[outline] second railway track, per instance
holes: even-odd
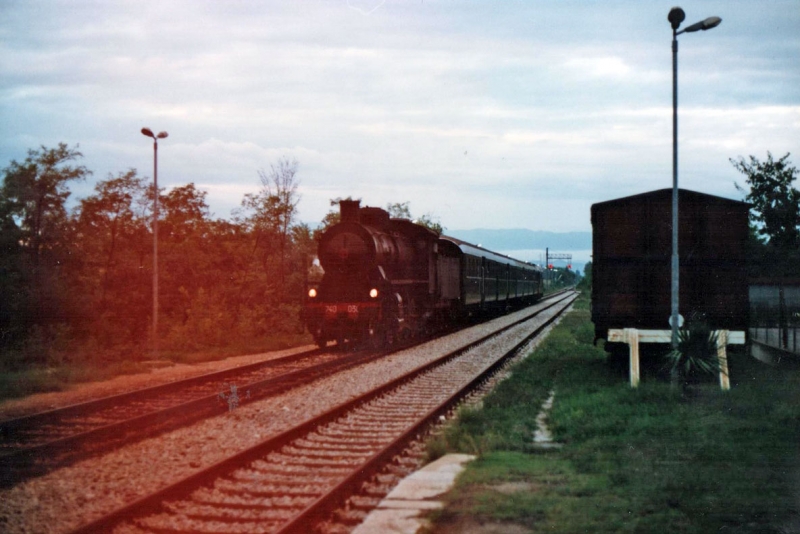
[[[236,406],[285,391],[300,384],[374,359],[377,354],[329,352],[313,350],[204,375],[6,421],[0,422],[0,485],[7,487],[25,479],[137,440],[180,427],[227,411]]]

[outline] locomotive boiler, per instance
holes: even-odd
[[[320,347],[334,340],[340,345],[349,342],[383,346],[460,319],[472,313],[507,309],[514,305],[532,302],[542,296],[541,268],[452,238],[441,236],[427,228],[405,219],[392,218],[381,208],[361,207],[359,201],[340,201],[340,222],[327,230],[321,237],[318,249],[319,262],[324,272],[321,280],[309,286],[304,315],[306,326]]]

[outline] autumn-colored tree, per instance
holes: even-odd
[[[200,289],[212,287],[218,283],[218,272],[214,267],[214,261],[207,246],[210,229],[209,208],[206,202],[206,192],[198,190],[193,183],[174,188],[161,197],[160,204],[162,209],[159,234],[161,265],[161,305],[165,319],[180,320],[184,319],[185,310]]]
[[[87,358],[97,361],[146,357],[152,319],[153,187],[133,169],[100,180],[90,195],[80,200],[70,213],[66,206],[70,181],[84,178],[90,171],[72,163],[81,153],[62,144],[56,149],[31,150],[24,163],[13,162],[5,169],[0,198],[0,364],[63,363],[64,357],[52,359],[54,345],[68,346],[66,359]],[[297,224],[297,162],[284,157],[268,171],[260,170],[261,189],[245,197],[233,220],[211,219],[205,193],[191,183],[157,192],[161,208],[159,218],[159,337],[164,353],[261,342],[272,336],[298,332],[306,272],[316,248],[309,225]]]
[[[84,273],[90,285],[97,284],[91,291],[95,294],[100,311],[105,312],[110,305],[118,304],[121,291],[127,291],[132,285],[132,275],[136,278],[145,265],[145,259],[150,247],[148,203],[147,194],[148,184],[132,169],[115,177],[109,175],[108,179],[98,182],[95,186],[93,195],[81,200],[76,216],[77,246],[81,252],[86,269]],[[130,293],[125,300],[130,304]]]
[[[67,265],[71,260],[68,243],[69,229],[66,202],[70,194],[68,182],[84,179],[90,173],[85,167],[71,163],[83,155],[76,149],[62,143],[55,148],[42,147],[37,150],[29,150],[27,158],[21,163],[14,161],[3,171],[3,182],[0,188],[0,243],[3,248],[2,270],[0,274],[0,348],[16,345],[34,330],[47,339],[55,326],[63,324],[68,314],[70,286],[64,278]]]
[[[284,157],[276,165],[272,165],[269,172],[263,170],[259,171],[261,187],[258,193],[245,195],[239,220],[253,236],[253,254],[259,258],[263,272],[268,278],[267,282],[273,291],[281,291],[284,286],[287,263],[287,248],[291,240],[291,229],[295,222],[299,200],[297,189],[299,184],[296,179],[298,162]]]

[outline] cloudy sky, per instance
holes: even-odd
[[[446,228],[521,228],[556,231],[590,231],[589,208],[591,203],[671,186],[671,29],[666,17],[674,2],[593,0],[470,1],[466,0],[108,1],[2,0],[0,10],[0,168],[25,158],[27,149],[64,143],[78,145],[93,176],[74,196],[88,196],[95,181],[132,168],[152,178],[152,143],[139,132],[143,125],[170,134],[159,146],[159,183],[167,188],[192,182],[205,191],[214,216],[225,217],[259,184],[257,171],[285,156],[299,161],[300,218],[314,226],[330,208],[329,199],[351,195],[372,206],[409,200],[413,214],[432,213]],[[727,159],[741,156],[792,153],[791,162],[800,167],[800,0],[698,1],[682,3],[687,16],[684,26],[716,14],[724,20],[715,30],[679,35],[680,186],[732,198],[740,198],[732,183],[743,179]]]

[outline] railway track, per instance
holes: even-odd
[[[0,486],[9,487],[23,480],[138,440],[194,423],[199,420],[226,412],[239,405],[281,393],[316,378],[329,375],[385,355],[365,352],[347,353],[312,350],[296,354],[100,399],[6,421],[0,422]]]
[[[154,436],[223,413],[240,405],[287,391],[301,384],[350,368],[408,347],[406,343],[382,353],[366,352],[343,353],[313,350],[139,390],[0,422],[0,487],[10,487],[22,481],[135,441]]]
[[[236,533],[253,532],[308,532],[316,522],[323,520],[363,488],[391,460],[401,454],[410,443],[502,365],[510,357],[567,309],[575,296],[568,294],[511,325],[440,357],[434,361],[344,404],[107,515],[79,529],[74,533],[105,532],[145,532],[168,533],[191,532]],[[514,347],[500,355],[487,357],[486,352],[499,351],[485,344],[501,341]],[[535,321],[533,328],[527,321]]]

